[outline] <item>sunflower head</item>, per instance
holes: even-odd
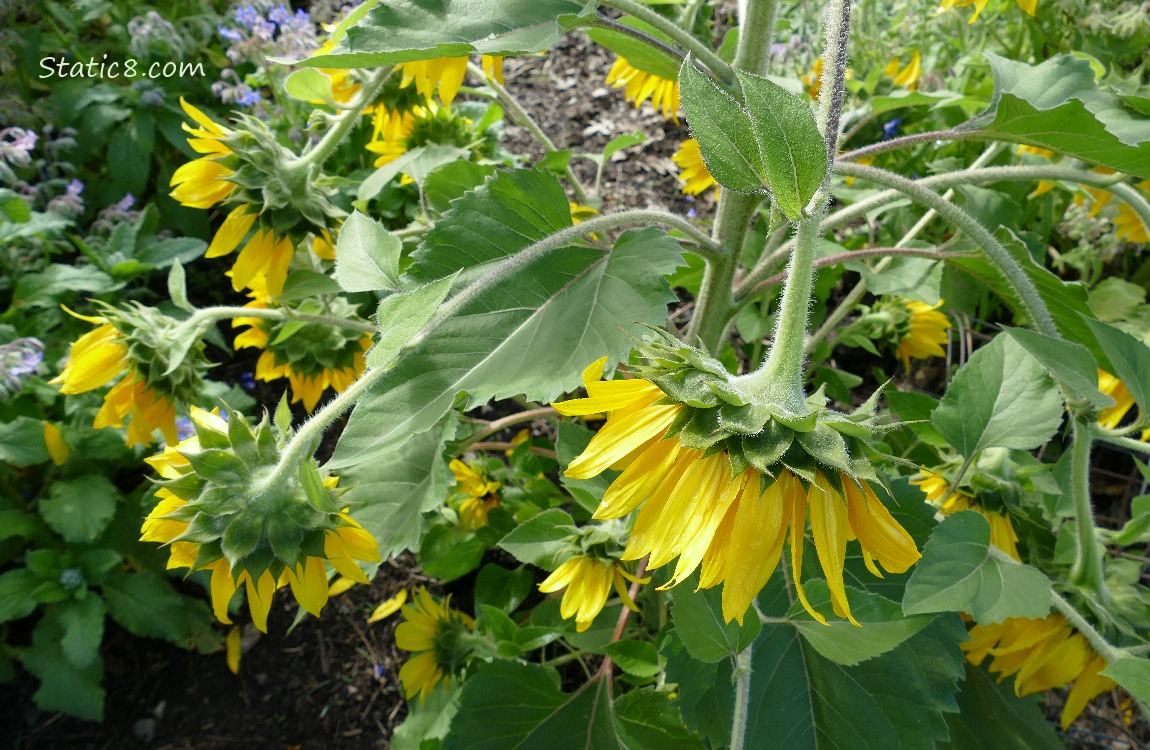
[[[612,589],[618,594],[623,604],[632,610],[638,610],[627,588],[627,582],[640,583],[649,583],[651,578],[638,579],[625,570],[618,560],[591,554],[577,554],[558,566],[539,586],[539,590],[544,593],[563,592],[560,608],[561,616],[565,619],[575,618],[577,632],[585,632],[604,607]]]
[[[226,623],[228,603],[241,583],[247,586],[250,607],[256,627],[266,631],[266,619],[274,590],[288,584],[305,610],[318,615],[328,597],[326,562],[345,577],[360,583],[369,582],[356,561],[379,562],[378,547],[373,537],[337,505],[336,477],[322,477],[314,460],[309,459],[289,474],[276,471],[281,451],[292,435],[286,401],[278,409],[274,425],[267,417],[255,425],[238,413],[229,411],[225,418],[193,407],[194,435],[147,461],[160,475],[156,496],[161,500],[143,523],[141,539],[171,545],[169,566],[212,571],[212,599],[217,618]]]
[[[403,605],[401,611],[405,621],[396,627],[395,638],[397,647],[413,653],[400,670],[399,677],[409,700],[418,694],[422,703],[432,693],[438,683],[442,682],[449,687],[451,677],[460,673],[473,653],[476,641],[472,636],[475,621],[469,616],[450,607],[450,596],[441,601],[432,596],[425,588],[421,587],[411,603]]]
[[[851,342],[877,354],[873,342],[878,342],[894,350],[909,373],[911,359],[923,359],[945,356],[951,325],[945,313],[940,310],[943,300],[931,305],[918,301],[897,297],[884,297],[871,306],[859,305],[860,317],[842,332],[841,339]]]

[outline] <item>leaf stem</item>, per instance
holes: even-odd
[[[1104,603],[1109,603],[1110,597],[1103,575],[1102,558],[1103,547],[1099,544],[1094,519],[1089,486],[1090,456],[1094,436],[1092,424],[1082,417],[1076,417],[1073,421],[1070,466],[1071,493],[1075,511],[1075,524],[1077,543],[1076,557],[1070,575],[1071,582],[1099,596]]]
[[[734,675],[735,689],[730,746],[730,750],[743,750],[745,743],[749,704],[750,700],[750,684],[753,673],[752,664],[752,651],[753,645],[748,645],[745,649],[739,652],[734,658]]]
[[[735,79],[732,67],[720,58],[709,46],[675,23],[647,7],[633,0],[602,0],[601,5],[613,8],[636,18],[644,22],[670,38],[684,50],[689,52],[707,66],[714,75],[728,84],[733,84]]]
[[[513,414],[491,422],[457,445],[456,452],[461,453],[470,446],[513,425],[539,418],[555,418],[558,414],[552,407],[543,407]]]
[[[394,71],[394,67],[386,67],[377,72],[363,85],[355,98],[337,118],[334,126],[316,144],[284,167],[289,170],[319,170],[330,155],[336,150],[347,134],[361,118],[364,109],[372,103],[380,90]]]
[[[1053,607],[1061,613],[1073,627],[1085,637],[1095,652],[1102,657],[1110,664],[1123,657],[1123,651],[1109,643],[1075,607],[1057,592],[1052,591],[1052,596],[1051,600]]]
[[[967,132],[954,129],[948,129],[907,135],[880,142],[842,153],[837,157],[837,161],[850,161],[896,149],[925,142],[938,141],[953,141],[978,139],[982,136],[973,131]]]

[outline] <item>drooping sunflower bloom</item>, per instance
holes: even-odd
[[[914,90],[921,75],[921,60],[920,53],[916,50],[912,50],[911,57],[905,67],[901,67],[901,61],[899,57],[892,58],[884,70],[884,74],[891,80],[894,86],[910,90]]]
[[[122,379],[108,391],[92,425],[96,428],[127,426],[127,442],[131,445],[154,443],[153,433],[158,429],[169,444],[177,441],[176,402],[188,403],[195,399],[202,375],[207,366],[202,354],[202,344],[186,354],[174,372],[163,375],[170,360],[172,339],[167,333],[179,323],[152,309],[138,305],[128,309],[107,307],[103,316],[86,316],[67,311],[74,316],[98,326],[73,342],[68,361],[61,373],[48,382],[61,385],[60,393],[69,395],[87,392],[104,386],[122,375]]]
[[[1117,429],[1126,415],[1135,404],[1133,396],[1126,385],[1119,379],[1106,371],[1099,369],[1099,390],[1115,400],[1115,404],[1102,410],[1099,415],[1097,421],[1099,425],[1107,429]],[[1144,441],[1150,440],[1150,428],[1142,431],[1140,439]]]
[[[253,432],[240,415],[232,413],[228,420],[192,406],[191,417],[197,434],[145,460],[163,478],[155,494],[159,501],[146,518],[141,528],[141,540],[171,545],[167,569],[211,570],[210,589],[213,611],[219,622],[229,624],[228,605],[239,587],[245,587],[253,623],[260,630],[267,633],[267,618],[275,591],[287,585],[303,609],[318,617],[329,597],[325,563],[330,563],[343,577],[365,585],[369,581],[357,562],[379,562],[377,541],[343,510],[323,511],[318,507],[331,502],[315,485],[306,488],[290,483],[251,495],[251,478],[262,464],[275,462],[276,454],[264,452],[277,441],[271,436],[261,439],[260,432],[272,430],[264,421]],[[228,476],[229,484],[215,474],[199,475],[192,462],[203,450],[205,434],[213,446],[223,445],[240,433],[246,435],[242,459],[232,452],[231,457],[252,471],[251,476]],[[280,519],[275,526],[300,522],[299,510],[285,513],[285,507],[302,505],[311,505],[304,515],[316,526],[298,528],[298,534],[275,531],[277,550],[268,538],[268,517]],[[321,480],[316,472],[315,481],[329,494],[339,480],[333,476]],[[285,551],[294,537],[295,554],[289,563],[278,558]],[[185,538],[200,515],[211,517],[198,521],[195,541]],[[240,523],[246,530],[234,537],[225,531]],[[234,547],[233,537],[244,539],[241,556]],[[240,558],[241,567],[233,568],[226,553]],[[227,423],[239,419],[243,433]],[[253,527],[260,530],[255,538],[247,531]],[[214,456],[226,450],[213,447]],[[254,575],[247,565],[259,568]],[[300,471],[314,471],[314,467],[305,467]],[[213,540],[209,531],[219,535]]]
[[[406,88],[414,84],[418,93],[428,101],[437,91],[440,100],[445,107],[449,107],[458,93],[466,74],[468,57],[441,58],[401,63],[399,67],[402,75],[401,88]]]
[[[636,108],[640,108],[643,102],[650,98],[652,106],[656,112],[662,111],[664,117],[678,123],[678,113],[680,102],[680,90],[678,81],[665,79],[634,67],[624,57],[617,57],[606,78],[606,83],[616,88],[625,88],[625,99],[634,103]]]
[[[487,78],[492,79],[501,85],[505,85],[504,68],[504,56],[483,55],[481,62],[482,68]]]
[[[1131,243],[1150,243],[1150,229],[1128,203],[1123,202],[1118,206],[1116,214],[1113,220],[1116,236],[1121,239]],[[1136,184],[1137,188],[1141,189],[1144,193],[1150,193],[1150,180],[1146,180]]]
[[[472,130],[473,122],[456,111],[429,102],[426,106],[416,106],[405,112],[388,111],[376,119],[375,136],[364,148],[378,155],[373,166],[381,167],[395,160],[410,150],[421,146],[434,145],[446,145],[472,149],[476,147],[476,133]],[[413,181],[405,174],[399,184],[408,184]]]
[[[474,629],[474,622],[471,617],[450,607],[450,595],[441,603],[422,586],[411,603],[403,606],[401,611],[406,620],[395,629],[395,639],[397,647],[415,654],[400,668],[399,677],[408,701],[418,694],[422,704],[440,681],[449,688],[451,676],[461,667],[470,651],[460,638]]]
[[[61,431],[57,425],[49,421],[43,421],[43,434],[45,443],[49,456],[55,465],[60,466],[66,463],[71,453],[71,449],[65,440]]]
[[[294,325],[291,319],[271,320],[255,317],[239,317],[232,320],[233,327],[248,326],[246,330],[236,336],[234,344],[237,349],[250,347],[263,350],[257,362],[255,378],[267,382],[285,377],[289,381],[293,403],[301,402],[310,414],[328,388],[340,393],[350,386],[366,368],[364,353],[372,344],[370,335],[347,328],[313,323],[309,323],[285,335],[285,327]],[[270,282],[255,276],[249,283],[251,301],[244,307],[264,309],[274,306],[269,287]],[[344,300],[335,300],[329,303],[326,314],[351,319],[357,318],[354,308]],[[300,312],[311,312],[312,300],[301,306]]]
[[[801,457],[779,465],[773,477],[755,468],[744,446],[758,450],[755,433],[740,442],[726,442],[717,453],[682,445],[683,434],[667,433],[687,426],[680,417],[707,421],[719,417],[714,411],[692,412],[653,382],[641,378],[601,381],[606,357],[589,365],[582,374],[588,397],[552,404],[561,415],[574,416],[610,412],[606,423],[564,473],[574,479],[592,478],[608,468],[623,471],[607,490],[594,518],[618,518],[639,509],[622,560],[635,560],[650,554],[648,568],[656,568],[679,558],[667,588],[682,582],[701,566],[700,588],[708,588],[723,582],[722,598],[724,619],[740,621],[779,563],[785,541],[789,541],[796,589],[801,602],[815,619],[825,624],[826,618],[809,604],[797,574],[801,569],[807,516],[836,614],[857,624],[850,612],[843,581],[847,542],[858,538],[868,570],[880,576],[875,559],[889,572],[904,572],[921,557],[913,540],[884,507],[867,483]],[[784,428],[772,420],[770,431],[776,434]],[[706,364],[710,373],[721,369],[721,363]],[[801,480],[789,467],[808,475]]]
[[[1008,513],[990,510],[984,507],[970,494],[959,490],[953,490],[944,476],[923,467],[920,471],[920,477],[911,479],[910,483],[919,487],[925,493],[927,502],[937,507],[945,515],[967,510],[973,510],[981,514],[988,521],[991,531],[990,543],[1016,560],[1021,561],[1017,546],[1019,539],[1014,529]]]
[[[718,192],[718,184],[707,168],[703,158],[696,139],[691,138],[684,141],[679,148],[673,155],[672,159],[679,168],[679,180],[682,185],[681,190],[685,195],[698,195],[713,187]]]
[[[948,11],[956,7],[964,7],[972,5],[975,7],[975,11],[968,21],[968,24],[973,24],[978,18],[990,0],[941,0],[940,4],[935,14],[937,15]],[[1037,4],[1037,0],[1017,0],[1018,5],[1031,16],[1035,15]]]
[[[651,578],[637,579],[612,560],[576,555],[560,565],[539,585],[539,591],[550,594],[564,589],[560,611],[564,620],[575,616],[577,633],[586,631],[604,607],[612,586],[618,594],[624,605],[634,611],[638,610],[627,589],[626,581],[640,584],[649,582]]]
[[[977,666],[989,656],[994,657],[989,670],[998,674],[1000,681],[1015,675],[1015,692],[1020,697],[1073,683],[1061,715],[1061,726],[1064,731],[1071,725],[1094,698],[1117,687],[1114,681],[1100,674],[1107,666],[1106,660],[1094,653],[1084,636],[1076,632],[1062,615],[1055,613],[1043,619],[1010,618],[999,624],[976,625],[969,630],[970,640],[960,644],[968,661]]]
[[[897,355],[909,373],[911,358],[924,359],[934,356],[942,357],[946,356],[945,346],[948,340],[947,332],[951,325],[945,313],[938,311],[944,300],[940,300],[933,306],[914,300],[903,300],[904,305],[909,315],[909,329],[897,344]]]
[[[184,111],[199,127],[194,129],[185,123],[181,126],[191,135],[188,142],[192,149],[203,156],[179,167],[174,173],[169,184],[174,188],[170,194],[173,199],[185,206],[204,209],[210,208],[228,197],[237,186],[228,179],[234,175],[233,151],[226,142],[234,135],[234,131],[216,123],[181,97],[180,104]]]
[[[248,239],[249,233],[258,218],[257,211],[247,204],[242,204],[230,212],[217,232],[205,254],[206,258],[222,257],[231,253],[247,238],[230,272],[233,289],[237,291],[250,287],[258,277],[262,277],[262,286],[272,297],[281,294],[294,253],[294,242],[286,235],[277,237],[272,229],[258,226]]]
[[[458,513],[461,527],[466,531],[473,532],[487,525],[489,512],[500,505],[500,498],[497,494],[502,485],[498,482],[490,480],[470,466],[458,459],[453,459],[449,466],[461,491],[467,496],[459,506]]]

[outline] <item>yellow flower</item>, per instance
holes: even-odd
[[[402,76],[400,87],[406,88],[413,84],[420,95],[429,100],[438,88],[438,95],[443,105],[449,107],[457,94],[466,74],[468,57],[441,58],[403,63],[398,66]]]
[[[935,14],[937,15],[945,12],[957,7],[962,7],[974,5],[975,12],[968,21],[968,24],[973,24],[988,4],[989,0],[942,0]],[[1019,6],[1030,15],[1034,17],[1036,10],[1037,0],[1017,0]]]
[[[336,103],[347,104],[353,99],[361,88],[350,74],[352,70],[346,69],[340,69],[318,68],[319,72],[327,76],[331,82],[332,98]],[[313,57],[330,53],[335,47],[334,41],[329,38],[312,55]],[[309,103],[318,104],[324,104],[324,100],[313,100]],[[326,31],[332,31],[330,27],[325,27]]]
[[[379,605],[368,618],[368,623],[373,623],[384,619],[400,610],[402,606],[406,603],[408,595],[407,590],[401,590],[398,594],[386,600]]]
[[[884,69],[884,73],[896,87],[914,90],[921,75],[921,59],[918,50],[912,50],[911,58],[905,67],[900,67],[901,63],[898,57],[892,59]]]
[[[64,439],[59,427],[55,424],[46,420],[43,424],[43,431],[46,448],[53,463],[58,466],[63,465],[68,459],[70,455],[70,448]]]
[[[801,571],[804,531],[809,510],[813,538],[837,614],[853,622],[842,579],[847,541],[858,538],[867,567],[878,576],[876,557],[888,572],[903,572],[921,557],[912,539],[889,513],[864,481],[860,487],[844,476],[816,474],[816,481],[807,487],[787,469],[772,480],[751,467],[732,479],[732,466],[726,451],[704,456],[704,451],[682,447],[677,438],[663,439],[682,407],[661,402],[665,396],[658,386],[643,379],[601,381],[606,357],[588,365],[582,376],[589,397],[552,404],[560,414],[571,416],[611,412],[606,423],[564,473],[574,479],[590,478],[609,468],[623,471],[606,491],[594,518],[617,518],[639,509],[622,560],[635,560],[650,554],[648,568],[657,568],[678,557],[674,574],[664,588],[677,585],[702,566],[700,588],[723,584],[723,612],[725,620],[741,619],[776,567],[789,531],[792,571]],[[813,618],[825,624],[825,617],[811,607],[796,576],[796,591]]]
[[[376,562],[380,560],[376,539],[344,511],[338,514],[339,528],[324,530],[322,555],[305,555],[293,566],[285,566],[277,576],[267,568],[255,579],[247,570],[233,571],[224,556],[205,562],[201,561],[201,544],[181,539],[190,523],[171,517],[187,503],[162,486],[155,494],[160,501],[143,522],[140,540],[171,545],[167,569],[184,567],[211,571],[210,589],[213,611],[220,622],[230,624],[228,605],[238,589],[245,586],[253,622],[260,631],[267,632],[267,618],[275,591],[289,585],[293,595],[305,610],[318,617],[329,596],[325,563],[330,563],[343,577],[362,584],[370,582],[356,561]],[[178,479],[190,472],[190,462],[180,453],[199,450],[198,438],[194,436],[145,460],[165,479]],[[191,417],[194,422],[227,433],[227,423],[217,415],[192,406]],[[339,480],[329,476],[323,483],[330,488]]]
[[[707,168],[702,156],[696,139],[691,138],[684,141],[671,158],[680,169],[679,180],[682,185],[680,190],[687,195],[699,195],[713,186],[718,193],[718,184]]]
[[[236,186],[228,179],[235,173],[222,161],[233,154],[224,141],[233,135],[233,131],[214,122],[201,111],[181,98],[180,103],[184,111],[200,128],[193,128],[184,123],[182,128],[193,136],[187,140],[192,149],[203,156],[179,167],[172,176],[170,185],[174,188],[169,195],[183,205],[195,208],[210,208],[226,198]]]
[[[920,469],[921,478],[910,479],[910,483],[916,485],[925,493],[927,502],[937,507],[945,516],[964,510],[973,510],[984,516],[990,525],[991,533],[990,543],[1016,560],[1021,561],[1017,546],[1019,539],[1013,527],[1009,514],[990,510],[983,507],[971,495],[960,490],[952,490],[945,477],[928,469]]]
[[[947,330],[952,326],[945,314],[938,311],[944,300],[940,300],[933,306],[914,300],[905,300],[904,304],[910,314],[909,331],[898,343],[897,354],[909,374],[911,358],[924,359],[933,356],[946,356],[944,347],[948,340]]]
[[[254,317],[237,317],[232,320],[233,327],[248,326],[247,330],[238,334],[234,341],[235,348],[256,348],[264,350],[257,361],[255,378],[268,382],[282,378],[288,379],[292,394],[292,403],[302,402],[308,413],[312,412],[328,387],[341,393],[353,383],[366,368],[364,353],[372,344],[370,334],[347,338],[343,330],[311,323],[283,341],[279,341],[279,332],[285,323]],[[244,306],[261,310],[273,304],[267,286],[271,283],[260,277],[250,280],[252,300]]]
[[[1147,227],[1141,218],[1128,203],[1122,202],[1119,206],[1114,219],[1115,231],[1118,238],[1133,243],[1150,243],[1150,227]],[[1150,192],[1150,180],[1139,182],[1136,186],[1145,192]]]
[[[678,123],[678,111],[680,103],[680,92],[678,80],[668,80],[641,70],[633,66],[623,57],[617,57],[606,78],[606,83],[616,88],[625,87],[625,100],[633,102],[637,109],[649,98],[655,111],[661,111],[665,117]]]
[[[262,278],[261,285],[270,296],[280,295],[294,254],[294,244],[289,236],[277,237],[272,229],[258,226],[239,253],[229,273],[234,291],[239,291],[245,288],[253,288],[256,278]],[[257,212],[248,204],[242,204],[228,214],[205,254],[206,259],[228,255],[244,241],[258,217]]]
[[[489,79],[493,79],[501,85],[505,85],[504,70],[504,56],[499,56],[483,55],[481,60],[482,68],[485,74]]]
[[[465,531],[473,532],[487,524],[490,510],[500,505],[500,498],[496,494],[502,485],[498,482],[489,480],[459,459],[453,459],[449,465],[459,487],[468,497],[463,501],[458,510],[460,525]]]
[[[451,675],[463,657],[456,641],[463,631],[471,631],[475,625],[472,617],[450,608],[450,595],[443,603],[437,600],[422,586],[412,603],[401,607],[405,621],[395,629],[395,642],[398,647],[415,654],[400,668],[399,677],[408,701],[418,693],[422,704],[440,681],[449,688]]]
[[[1075,721],[1089,702],[1099,695],[1117,687],[1115,682],[1099,674],[1107,665],[1104,659],[1093,652],[1085,638],[1074,630],[1061,614],[1054,614],[1042,619],[1010,618],[999,624],[975,625],[970,631],[970,640],[959,645],[967,654],[966,659],[977,667],[988,655],[994,657],[989,669],[1003,679],[1015,675],[1015,693],[1021,697],[1074,682],[1062,712],[1061,724],[1064,731]]]
[[[229,631],[225,639],[226,651],[226,663],[230,671],[234,674],[238,675],[242,654],[242,628],[238,625],[234,625]]]
[[[312,245],[312,250],[316,256],[324,260],[332,261],[336,260],[336,253],[335,244],[327,230],[321,230],[321,232],[313,238]]]
[[[1116,429],[1135,403],[1134,398],[1125,384],[1118,378],[1106,371],[1099,369],[1099,390],[1115,400],[1115,404],[1103,410],[1098,417],[1098,424],[1107,429]]]
[[[152,388],[129,359],[129,348],[120,331],[103,317],[78,315],[67,311],[74,316],[99,326],[73,342],[68,362],[61,373],[48,382],[61,385],[60,393],[70,395],[86,392],[103,386],[122,374],[124,378],[109,390],[93,424],[95,428],[122,427],[128,418],[127,442],[131,445],[152,443],[154,430],[160,430],[168,442],[176,442],[178,434],[175,422],[175,407],[173,398]]]
[[[589,628],[595,618],[605,606],[610,590],[613,585],[624,605],[634,611],[638,611],[627,589],[626,582],[648,583],[651,578],[637,579],[610,560],[577,555],[564,562],[539,585],[539,591],[550,594],[564,589],[560,611],[564,620],[575,616],[577,632],[583,632]]]

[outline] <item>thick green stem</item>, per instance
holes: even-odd
[[[1071,625],[1087,639],[1094,651],[1109,663],[1112,663],[1123,657],[1123,651],[1109,643],[1073,605],[1056,592],[1052,592],[1052,604],[1067,620]]]
[[[1106,603],[1110,598],[1104,581],[1102,563],[1102,548],[1097,537],[1090,492],[1089,479],[1091,446],[1094,437],[1092,424],[1081,418],[1074,418],[1071,451],[1071,489],[1075,512],[1075,524],[1077,540],[1077,552],[1071,572],[1071,582],[1096,594]]]
[[[347,134],[360,121],[364,109],[372,103],[379,91],[393,72],[393,68],[387,67],[375,73],[362,87],[354,99],[338,117],[334,126],[309,150],[284,167],[289,170],[319,170],[330,155],[336,150]]]
[[[1039,331],[1051,337],[1061,338],[1052,317],[1033,282],[1020,264],[998,240],[979,222],[964,210],[952,204],[937,193],[913,181],[888,171],[854,164],[840,164],[835,168],[843,174],[862,178],[900,191],[916,202],[935,210],[939,215],[964,232],[983,249],[989,259],[1006,278],[1019,298],[1028,317]]]
[[[472,63],[468,63],[468,69],[472,74],[485,79],[487,85],[495,91],[499,100],[511,114],[513,119],[524,128],[550,153],[559,150],[557,146],[510,92],[502,85],[492,78],[486,78],[484,71]],[[585,203],[589,200],[589,195],[585,187],[575,173],[572,167],[568,165],[565,171],[565,176],[571,187],[578,202]]]
[[[633,0],[602,0],[602,5],[616,9],[648,24],[671,39],[684,50],[690,53],[708,67],[713,74],[728,84],[734,83],[734,76],[730,65],[725,62],[707,45],[669,19]],[[764,46],[770,46],[768,40]]]
[[[730,750],[743,750],[745,745],[746,730],[750,697],[750,684],[753,673],[752,666],[752,646],[749,646],[735,656],[734,674],[735,690],[731,737]]]

